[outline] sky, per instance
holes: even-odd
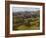
[[[40,9],[41,8],[36,8],[24,7],[13,7],[12,10],[14,12],[25,11],[35,11]]]

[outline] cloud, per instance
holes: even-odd
[[[36,8],[24,7],[13,7],[12,10],[14,12],[25,11],[35,11],[40,9],[41,8]]]

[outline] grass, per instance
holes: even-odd
[[[35,18],[30,18],[24,19],[20,18],[16,18],[16,16],[12,17],[14,18],[13,21],[13,30],[39,30],[40,28],[40,18],[39,17]]]

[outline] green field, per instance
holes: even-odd
[[[18,16],[13,16],[13,30],[39,30],[40,28],[40,17],[39,16],[35,18],[34,17],[30,18],[25,18],[27,19],[21,18],[16,17]]]

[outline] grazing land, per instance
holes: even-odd
[[[26,11],[22,12],[22,11],[14,13],[13,11],[13,30],[39,30],[40,28],[40,10],[36,10],[38,11]]]

